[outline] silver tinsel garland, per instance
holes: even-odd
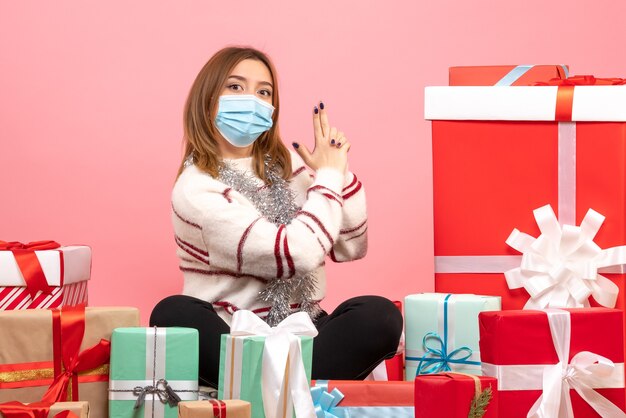
[[[295,197],[287,181],[281,177],[277,168],[272,164],[267,156],[264,161],[269,184],[260,187],[258,178],[251,173],[239,171],[228,161],[224,161],[220,166],[218,180],[235,190],[251,201],[263,217],[276,225],[289,224],[296,215],[299,208],[295,202]],[[300,304],[299,310],[308,313],[313,320],[321,311],[317,302],[313,301],[316,288],[316,280],[312,273],[302,275],[289,278],[276,278],[271,280],[259,295],[260,300],[268,303],[271,308],[266,319],[267,323],[272,326],[276,325],[291,313],[290,300]]]

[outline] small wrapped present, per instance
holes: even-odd
[[[175,418],[178,413],[177,403],[182,400],[191,401],[198,399],[198,377],[199,349],[198,330],[189,328],[149,328],[134,327],[114,329],[111,341],[112,345],[109,390],[109,418],[129,418],[139,416],[149,418]]]
[[[567,418],[578,417],[625,417],[624,364],[624,352],[623,311],[603,308],[578,308],[565,310],[549,309],[543,311],[523,310],[484,312],[480,314],[480,346],[483,363],[482,368],[484,375],[498,377],[498,408],[500,417],[515,418],[542,416]]]
[[[92,418],[107,418],[110,343],[111,334],[114,328],[139,325],[139,311],[134,308],[86,308],[80,306],[49,310],[0,311],[0,402],[13,401],[30,402],[89,401]]]
[[[0,310],[12,310],[42,308],[55,308],[63,306],[73,306],[87,303],[87,283],[90,278],[91,266],[91,249],[86,246],[61,246],[53,241],[40,241],[27,244],[0,241]]]
[[[385,382],[375,381],[363,381],[317,380],[311,389],[317,417],[334,418],[414,418],[414,382],[400,381],[389,381]]]
[[[315,416],[309,387],[312,356],[313,338],[318,333],[307,313],[299,312],[289,316],[275,327],[271,327],[252,312],[244,310],[234,312],[231,327],[231,333],[222,335],[220,361],[220,369],[218,395],[218,399],[239,399],[251,402],[252,418],[292,418],[294,409],[298,417]]]
[[[562,79],[567,78],[569,74],[568,67],[565,65],[496,65],[492,66],[458,66],[449,68],[449,86],[524,86],[531,85],[537,82],[546,82],[551,79],[557,78]]]
[[[179,403],[179,418],[251,418],[251,406],[249,402],[238,400],[204,400],[202,401],[186,401]]]
[[[405,301],[406,367],[406,381],[413,381],[416,375],[454,371],[475,374],[480,374],[480,363],[478,315],[481,311],[500,310],[500,298],[491,296],[424,293],[406,296]]]
[[[444,374],[423,375],[415,377],[415,418],[498,418],[497,381],[494,377],[478,376],[459,373],[442,373]]]
[[[23,418],[27,416],[34,418],[89,418],[89,402],[58,402],[53,404],[41,402],[26,404],[16,401],[0,404],[0,418]]]

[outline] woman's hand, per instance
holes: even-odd
[[[316,171],[321,168],[327,167],[336,169],[343,173],[347,170],[347,154],[351,145],[341,131],[338,131],[336,127],[331,127],[328,121],[328,116],[323,103],[320,101],[319,108],[314,106],[313,117],[315,144],[313,152],[310,152],[306,146],[294,142],[293,145],[297,152],[306,164],[312,169]]]

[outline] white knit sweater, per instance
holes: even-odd
[[[186,168],[179,177],[172,192],[172,215],[180,267],[184,277],[183,293],[212,303],[219,315],[230,325],[232,313],[239,309],[252,310],[263,318],[270,309],[257,298],[268,282],[277,277],[288,277],[313,272],[317,282],[315,300],[321,301],[325,295],[326,281],[324,271],[324,260],[328,254],[333,261],[342,262],[362,258],[367,252],[367,219],[364,188],[352,172],[346,175],[334,169],[322,168],[312,175],[298,155],[291,151],[293,171],[289,184],[295,195],[296,203],[301,209],[289,224],[277,226],[264,218],[247,198],[192,165]],[[229,160],[236,169],[253,173],[251,157]],[[264,185],[259,178],[259,186]]]

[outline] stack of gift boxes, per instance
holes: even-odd
[[[237,311],[233,317],[231,333],[222,337],[218,398],[206,400],[198,383],[198,333],[190,328],[139,328],[139,312],[133,308],[85,308],[92,253],[86,246],[62,247],[50,240],[26,244],[0,242],[0,418],[82,417],[143,418],[167,417],[276,418],[443,417],[447,418],[588,417],[626,417],[624,318],[626,247],[626,152],[626,84],[620,79],[568,76],[566,66],[516,66],[510,67],[451,67],[450,86],[425,88],[425,115],[432,122],[435,250],[435,293],[409,295],[404,302],[405,336],[396,356],[377,367],[368,381],[311,381],[312,342],[317,332],[306,313],[294,314],[273,329],[249,311]]]

